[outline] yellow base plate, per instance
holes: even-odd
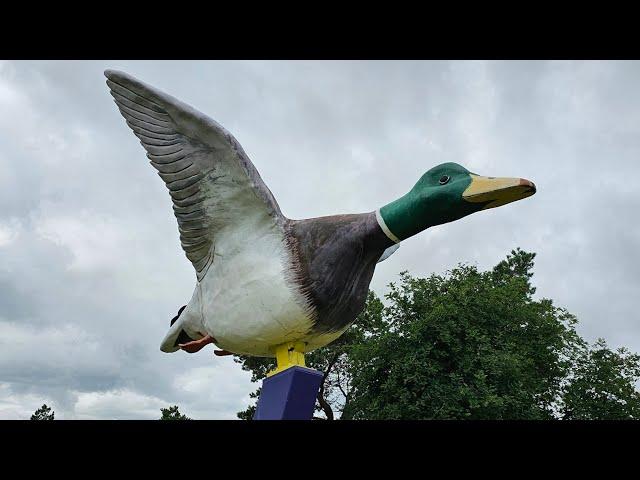
[[[275,351],[277,364],[277,368],[267,373],[267,378],[282,371],[295,366],[305,367],[304,352],[304,343],[300,342],[290,342],[276,346]]]

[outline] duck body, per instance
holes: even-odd
[[[273,356],[275,346],[287,342],[302,342],[307,352],[323,346],[338,338],[353,322],[363,307],[376,264],[385,250],[393,244],[380,228],[373,213],[331,216],[302,220],[286,220],[277,223],[266,220],[259,226],[255,224],[243,234],[229,238],[229,245],[217,245],[215,260],[205,276],[197,285],[191,300],[181,315],[183,321],[180,326],[190,338],[195,339],[211,334],[219,347],[231,352],[255,356]],[[165,352],[178,350],[170,333],[162,347]]]
[[[429,169],[406,195],[372,212],[293,220],[283,215],[277,202],[237,140],[217,122],[173,97],[122,72],[106,70],[107,84],[120,112],[146,151],[149,159],[169,190],[182,247],[196,274],[196,284],[191,300],[174,318],[161,344],[161,350],[168,353],[182,349],[192,353],[213,342],[227,353],[272,357],[292,344],[303,353],[316,349],[338,338],[353,322],[363,308],[376,264],[394,252],[402,241],[432,226],[454,221],[469,214],[515,201],[535,193],[535,186],[526,179],[481,177],[452,162]]]
[[[297,283],[308,296],[316,314],[312,334],[322,336],[344,331],[362,310],[376,265],[385,251],[395,245],[383,232],[376,219],[375,213],[330,216],[289,222],[288,236],[293,247],[294,257],[293,267],[296,272]]]

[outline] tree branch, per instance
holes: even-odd
[[[337,374],[337,385],[339,389],[345,398],[345,400],[346,400],[348,396],[346,392],[344,390],[341,384],[339,371]]]
[[[332,368],[336,362],[339,356],[337,351],[329,363],[327,368],[324,373],[321,385],[318,394],[317,399],[320,405],[328,420],[334,420],[334,414],[331,406],[324,397],[324,392],[326,379]]]

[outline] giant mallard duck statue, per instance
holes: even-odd
[[[277,372],[294,365],[304,365],[304,353],[319,348],[338,338],[353,322],[363,307],[376,264],[391,255],[402,241],[432,226],[454,221],[473,213],[503,205],[533,195],[536,189],[532,182],[519,178],[497,178],[480,176],[455,163],[444,163],[428,170],[406,195],[372,212],[296,220],[284,217],[273,195],[236,139],[215,121],[180,101],[122,72],[106,70],[107,84],[122,115],[147,152],[148,157],[169,190],[178,224],[181,244],[196,273],[197,281],[191,300],[178,312],[161,344],[161,351],[174,352],[180,349],[193,353],[210,343],[218,345],[217,355],[237,354],[277,358]]]

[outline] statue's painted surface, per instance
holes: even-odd
[[[169,190],[178,224],[182,247],[195,269],[197,282],[191,299],[174,320],[161,345],[163,352],[196,351],[211,342],[219,346],[218,354],[232,353],[259,356],[278,356],[281,345],[292,345],[284,355],[313,350],[339,337],[351,324],[362,309],[376,264],[394,252],[400,242],[429,227],[453,221],[475,212],[509,203],[535,194],[535,185],[525,179],[482,177],[455,163],[441,164],[427,171],[406,195],[372,212],[296,220],[285,218],[274,197],[236,139],[215,121],[176,99],[124,73],[107,70],[107,83],[119,109]]]

